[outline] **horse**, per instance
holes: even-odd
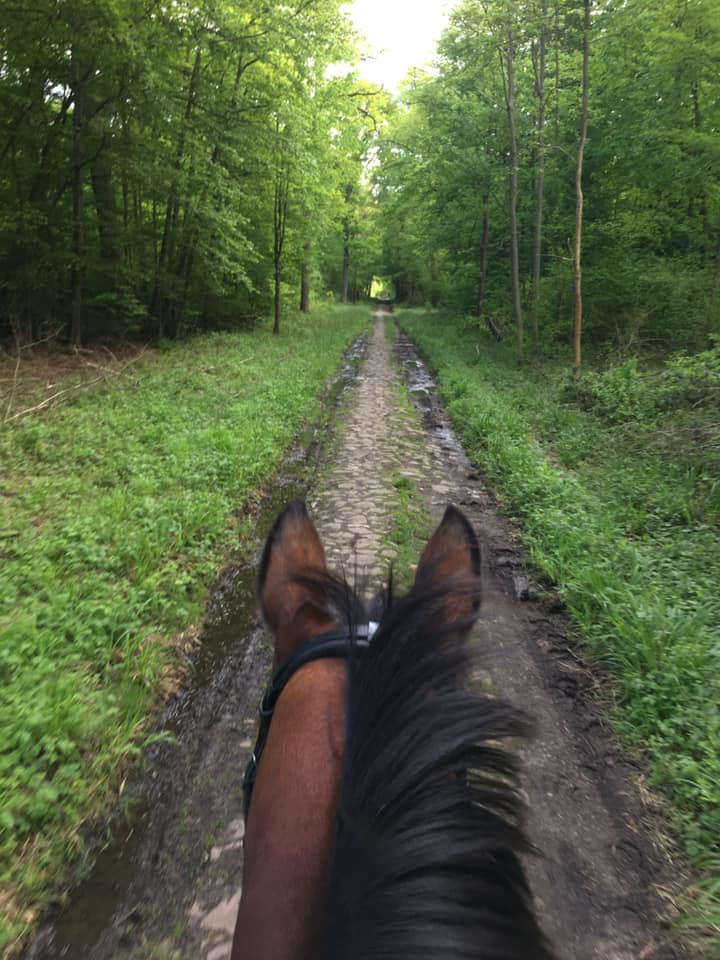
[[[523,832],[524,810],[517,757],[508,742],[530,733],[526,715],[489,693],[477,681],[477,656],[469,633],[479,608],[480,550],[474,531],[462,512],[451,505],[421,554],[412,588],[405,597],[395,597],[391,578],[383,594],[367,607],[345,580],[329,574],[321,541],[302,500],[283,510],[268,536],[258,571],[259,609],[275,639],[272,680],[263,697],[258,742],[246,772],[243,885],[232,948],[231,960],[459,960],[552,960],[552,952],[538,922],[521,858],[532,849]]]

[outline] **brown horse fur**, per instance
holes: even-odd
[[[243,884],[231,960],[307,960],[332,956],[392,958],[419,954],[379,946],[364,930],[378,919],[378,935],[384,944],[392,941],[403,906],[402,870],[388,866],[392,878],[364,880],[364,866],[353,869],[360,843],[360,861],[386,831],[388,856],[408,859],[401,840],[409,817],[397,826],[393,821],[395,802],[385,817],[383,803],[370,818],[357,808],[355,781],[374,765],[360,758],[363,720],[345,728],[358,711],[347,698],[348,668],[354,677],[355,663],[369,658],[357,652],[350,660],[316,660],[300,668],[285,687],[277,703],[259,768],[246,830]],[[472,783],[483,779],[467,766],[457,769],[464,757],[492,768],[481,802],[500,839],[473,853],[479,866],[478,890],[485,891],[490,876],[489,899],[503,900],[503,909],[517,914],[523,949],[501,946],[517,934],[506,932],[504,921],[485,938],[490,947],[468,952],[439,913],[441,948],[425,955],[549,959],[550,955],[533,918],[525,881],[514,851],[524,846],[516,821],[518,807],[514,761],[494,746],[501,737],[519,734],[523,725],[509,708],[493,712],[495,723],[471,735],[488,741],[480,750],[470,745],[463,755],[457,743],[445,750],[445,767],[426,767],[423,783],[440,783],[433,796],[440,797],[448,784],[460,796],[460,821],[476,804]],[[260,565],[259,596],[261,610],[276,639],[274,669],[305,642],[340,625],[345,585],[328,576],[322,544],[302,502],[295,502],[281,514],[269,536]],[[418,636],[427,628],[441,637],[465,635],[477,613],[479,547],[471,526],[458,510],[450,508],[423,552],[410,596],[397,605],[398,616],[417,617]],[[369,681],[361,677],[355,687],[384,710],[383,691],[396,696],[371,665]],[[421,713],[433,708],[433,673],[419,674]],[[425,890],[411,896],[419,911],[418,935],[426,922]],[[463,672],[468,666],[450,651],[451,673]],[[390,936],[384,935],[382,911],[391,904]],[[478,703],[462,697],[455,705],[471,714]],[[377,822],[378,834],[364,842],[367,822]],[[448,851],[457,832],[454,821],[447,825]],[[417,696],[410,691],[410,722],[417,711]],[[456,858],[449,872],[469,872]],[[470,920],[475,924],[485,908],[480,902]],[[389,643],[380,638],[378,666]],[[400,785],[400,795],[411,795],[416,786]],[[380,771],[380,781],[392,781],[392,771]],[[364,825],[359,833],[353,829],[353,817]],[[496,883],[500,863],[507,874]],[[453,806],[444,802],[439,820]],[[448,672],[439,660],[438,678]],[[458,899],[467,900],[464,888],[458,888]],[[438,931],[431,925],[428,944]],[[457,921],[470,929],[466,915]]]
[[[277,704],[254,790],[252,808],[246,830],[243,887],[231,960],[300,960],[316,956],[327,882],[331,864],[343,755],[345,663],[320,659],[303,667],[289,682]],[[338,625],[323,607],[317,590],[298,582],[298,577],[326,574],[325,556],[320,540],[303,504],[296,502],[280,515],[269,536],[261,562],[259,581],[260,608],[275,637],[274,669],[306,641]]]

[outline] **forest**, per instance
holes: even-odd
[[[720,600],[720,5],[714,0],[463,0],[453,6],[431,65],[411,69],[397,94],[361,79],[365,47],[340,0],[293,0],[280,4],[227,0],[5,0],[0,7],[0,864],[0,953],[15,957],[47,910],[64,898],[67,870],[81,861],[88,827],[108,815],[154,732],[160,702],[181,686],[210,591],[229,559],[252,556],[255,517],[294,436],[329,419],[326,386],[367,326],[375,298],[393,301],[397,324],[422,350],[459,438],[505,515],[517,524],[537,575],[570,616],[612,724],[667,806],[663,813],[689,865],[682,920],[712,949],[720,947]],[[395,476],[389,508],[407,546],[421,510],[404,478]]]
[[[306,2],[292,9],[215,2],[163,5],[139,0],[26,6],[9,0],[3,9],[0,135],[0,338],[20,346],[55,336],[77,343],[102,336],[159,338],[251,324],[285,296],[308,309],[311,286],[320,297],[329,289],[345,300],[368,293],[374,275],[392,277],[398,301],[445,306],[484,317],[495,333],[512,331],[521,353],[563,341],[581,295],[584,339],[619,351],[702,349],[717,328],[720,309],[718,239],[718,11],[708,0],[641,2],[465,2],[456,7],[439,45],[435,69],[412,71],[396,101],[351,73],[354,39],[335,2]]]
[[[471,2],[459,4],[439,45],[436,73],[411,76],[403,94],[404,101],[382,138],[377,190],[385,228],[385,251],[402,301],[445,305],[486,318],[517,337],[518,350],[552,352],[552,344],[572,336],[579,285],[576,276],[577,213],[580,196],[583,324],[585,340],[623,354],[641,349],[703,349],[718,330],[720,304],[719,207],[720,144],[717,61],[720,54],[720,13],[714,3],[669,0],[571,4],[559,1],[518,4]]]

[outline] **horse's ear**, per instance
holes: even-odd
[[[423,551],[417,569],[413,590],[417,592],[447,589],[442,609],[442,619],[444,624],[471,621],[478,608],[481,565],[480,546],[472,526],[462,512],[454,506],[448,506],[440,524]]]
[[[276,637],[276,665],[298,645],[313,635],[333,628],[333,622],[322,608],[322,580],[327,571],[324,549],[303,501],[295,500],[279,515],[272,528],[265,545],[260,564],[258,583],[258,594],[261,612]]]

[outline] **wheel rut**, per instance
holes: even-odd
[[[332,566],[376,586],[384,579],[394,551],[390,535],[396,479],[405,477],[430,528],[451,501],[469,516],[483,544],[483,602],[477,631],[487,669],[498,692],[534,716],[538,736],[524,748],[530,836],[542,855],[529,859],[528,868],[542,920],[561,960],[666,960],[682,956],[668,937],[671,895],[678,881],[639,770],[623,756],[593,702],[594,679],[578,658],[567,619],[533,584],[517,534],[465,456],[438,401],[432,377],[414,347],[384,314],[377,314],[361,366],[339,409],[330,454],[306,494]],[[254,737],[256,710],[271,659],[270,643],[257,620],[246,618],[209,684],[183,704],[171,744],[160,744],[150,756],[141,791],[141,812],[128,829],[119,828],[113,865],[90,876],[89,885],[103,901],[100,920],[86,891],[73,899],[58,923],[47,926],[26,957],[101,960],[226,960],[229,956],[242,872],[242,775]],[[250,590],[247,577],[227,578],[224,591]],[[208,619],[225,615],[216,597]],[[414,404],[397,402],[403,392]]]

